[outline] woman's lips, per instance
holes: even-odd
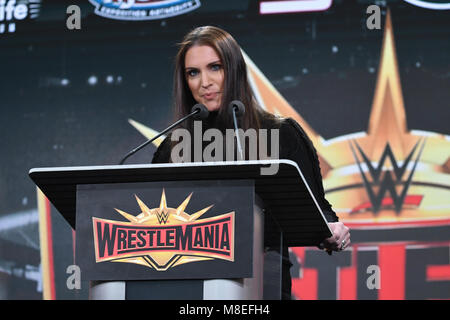
[[[216,98],[218,94],[217,92],[212,92],[208,93],[206,93],[203,95],[203,99],[204,98],[207,100],[212,100]]]

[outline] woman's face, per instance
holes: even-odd
[[[209,111],[214,111],[220,108],[223,93],[224,73],[222,62],[216,52],[212,47],[204,45],[196,45],[187,50],[185,57],[185,75],[187,83],[195,100],[199,103],[204,104]]]

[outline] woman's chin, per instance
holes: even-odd
[[[205,102],[207,103],[203,103],[208,110],[209,111],[211,112],[219,110],[220,106],[220,104],[218,103],[212,102],[214,103],[209,102],[211,103]]]

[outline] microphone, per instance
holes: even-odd
[[[191,110],[191,113],[194,113],[193,118],[195,120],[201,120],[206,119],[209,115],[209,110],[202,104],[197,104],[193,106]]]
[[[202,104],[196,104],[191,108],[191,113],[175,122],[175,123],[171,125],[154,137],[148,140],[142,144],[132,150],[123,157],[119,164],[122,165],[125,161],[125,160],[138,151],[164,134],[171,130],[178,125],[188,119],[192,117],[196,120],[205,119],[208,117],[209,113],[208,109]]]
[[[233,117],[233,120],[237,142],[238,151],[240,158],[240,160],[244,160],[244,158],[241,144],[239,134],[237,122],[237,117],[242,117],[245,113],[245,107],[244,105],[241,101],[237,100],[233,100],[229,105],[229,113],[231,113]]]

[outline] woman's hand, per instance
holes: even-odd
[[[351,244],[349,228],[345,226],[342,222],[336,222],[328,224],[333,234],[332,237],[326,239],[321,243],[319,247],[328,251],[328,252],[335,251],[341,251]]]

